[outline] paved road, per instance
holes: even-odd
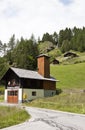
[[[57,111],[44,109],[35,108],[29,107],[24,108],[31,114],[32,118],[28,121],[28,120],[24,123],[14,126],[7,128],[2,129],[4,130],[85,130],[85,115],[75,114],[64,112]]]

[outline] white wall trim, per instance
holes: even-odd
[[[18,91],[18,103],[22,103],[22,92],[23,92],[21,87]]]
[[[5,89],[5,93],[4,98],[5,102],[7,102],[7,89]]]

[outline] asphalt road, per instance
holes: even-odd
[[[51,110],[37,108],[27,107],[25,108],[31,115],[32,116],[30,120],[18,125],[2,129],[5,130],[85,130],[85,115],[77,114],[70,113],[57,111]]]

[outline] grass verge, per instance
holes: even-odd
[[[0,95],[0,102],[3,102],[4,100],[4,95]]]
[[[45,108],[57,110],[66,111],[76,113],[85,114],[85,93],[62,93],[62,94],[54,96],[55,97],[52,97],[40,99],[35,100],[25,105],[36,107]]]
[[[23,109],[21,109],[17,107],[10,107],[0,106],[0,129],[14,125],[21,123],[25,121],[30,118],[30,115]]]

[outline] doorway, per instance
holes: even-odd
[[[8,98],[7,99],[8,103],[18,103],[18,90],[11,90],[9,91],[8,92]]]

